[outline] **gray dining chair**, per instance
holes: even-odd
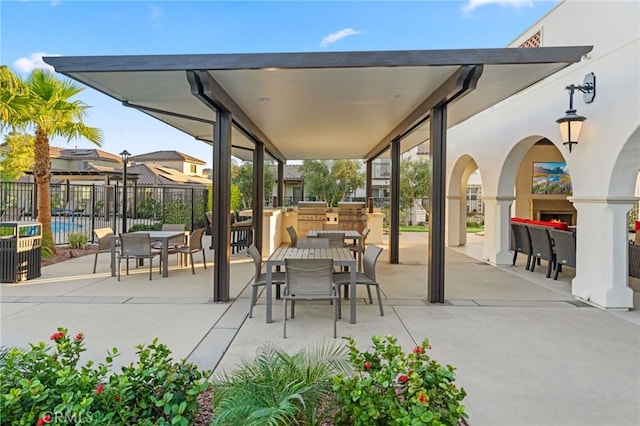
[[[189,244],[177,247],[172,251],[175,253],[182,254],[186,255],[187,253],[190,257],[190,261],[192,270],[192,274],[195,274],[195,268],[194,263],[193,254],[201,251],[203,258],[204,269],[206,269],[206,263],[205,250],[202,244],[202,236],[206,228],[202,227],[194,230],[189,239]]]
[[[330,243],[329,239],[325,238],[302,238],[297,241],[297,248],[330,248]]]
[[[376,265],[379,257],[383,250],[382,248],[371,243],[364,251],[363,260],[364,272],[357,272],[355,285],[366,285],[370,304],[372,304],[372,296],[370,287],[374,286],[376,289],[380,313],[381,316],[384,316],[380,287],[376,277]],[[345,294],[347,294],[347,288],[350,284],[350,272],[337,272],[333,274],[333,279],[338,289],[338,294],[340,294],[340,288],[345,286]],[[339,302],[338,307],[338,317],[341,318],[341,307]]]
[[[97,265],[98,255],[101,253],[111,253],[111,248],[112,238],[115,238],[115,234],[109,226],[105,228],[100,228],[94,229],[94,233],[97,240],[98,247],[94,258],[93,272],[95,275]],[[120,245],[117,242],[116,245]]]
[[[286,229],[290,237],[291,243],[290,242],[290,247],[296,247],[298,239],[296,230],[295,229],[293,226],[290,226],[286,228]]]
[[[370,228],[365,227],[362,232],[360,239],[355,242],[351,244],[346,244],[345,247],[349,248],[350,251],[352,251],[358,262],[358,272],[362,272],[362,256],[364,252],[366,245],[366,239],[370,232]]]
[[[333,280],[333,259],[295,259],[285,258],[285,270],[286,282],[282,296],[283,302],[283,314],[284,319],[283,332],[283,337],[286,338],[287,309],[288,302],[291,302],[291,318],[293,319],[295,315],[295,302],[298,300],[329,300],[332,302],[333,314],[333,337],[337,338],[337,312],[339,300]]]
[[[344,240],[344,232],[329,232],[317,231],[317,238],[327,238],[329,241],[329,247],[345,247]]]
[[[252,318],[253,307],[257,304],[258,288],[266,286],[267,276],[266,272],[262,272],[262,256],[254,244],[248,247],[248,253],[253,260],[255,272],[251,282],[252,289],[249,314],[249,318]],[[277,294],[279,294],[280,285],[285,284],[285,272],[275,271],[272,274],[272,285],[276,285],[277,290]]]
[[[160,252],[152,247],[149,233],[120,233],[120,253],[118,257],[118,281],[120,281],[121,271],[121,261],[126,259],[126,274],[129,275],[129,260],[134,259],[137,267],[137,261],[141,259],[149,259],[149,279],[152,280],[152,266],[154,257],[160,255]],[[160,265],[159,272],[162,273],[162,262],[160,259]]]

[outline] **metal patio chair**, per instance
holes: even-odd
[[[364,272],[357,272],[355,285],[366,285],[370,304],[372,304],[372,296],[370,287],[374,286],[376,289],[380,313],[381,316],[384,316],[380,287],[376,277],[376,265],[379,257],[383,250],[381,247],[371,244],[364,250],[363,260]],[[345,286],[345,294],[348,294],[347,288],[350,284],[350,272],[337,272],[333,274],[333,279],[338,289],[338,294],[340,294],[340,288]],[[338,306],[338,317],[341,318],[341,305],[339,301]]]
[[[331,300],[333,307],[333,337],[337,338],[337,312],[339,300],[333,280],[333,259],[285,259],[285,268],[286,282],[282,298],[283,300],[283,315],[284,313],[283,337],[286,338],[287,307],[289,300],[291,303],[291,318],[293,319],[295,315],[295,302],[298,300]]]
[[[206,263],[205,250],[202,244],[202,236],[205,231],[205,227],[194,230],[189,239],[189,244],[187,245],[180,246],[172,250],[172,253],[182,254],[186,255],[187,253],[190,257],[190,261],[192,270],[192,274],[195,274],[195,268],[194,263],[193,254],[201,251],[203,256],[204,269],[206,269]]]
[[[112,239],[116,237],[114,231],[109,227],[104,228],[100,228],[94,229],[94,233],[97,239],[98,247],[95,256],[94,261],[93,272],[95,275],[97,265],[98,255],[101,253],[111,253],[111,247]],[[116,245],[120,245],[117,242]]]
[[[262,256],[254,244],[248,247],[248,253],[252,258],[254,265],[255,272],[251,283],[252,289],[249,314],[249,318],[252,318],[252,311],[257,302],[258,292],[258,288],[266,285],[267,275],[266,273],[262,272]],[[285,283],[285,272],[274,271],[272,274],[272,285],[276,285],[277,289],[277,294],[279,294],[280,285]]]
[[[151,244],[150,235],[146,233],[121,233],[120,236],[121,251],[118,257],[118,281],[120,281],[121,260],[126,260],[126,274],[129,275],[129,260],[134,259],[137,267],[137,261],[141,259],[149,259],[149,280],[152,280],[152,266],[154,257],[160,255],[160,252],[152,247]],[[160,261],[159,273],[162,273],[162,262]]]

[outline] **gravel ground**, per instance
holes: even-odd
[[[45,259],[44,256],[41,261],[41,266],[45,266],[54,264],[68,260],[72,258],[75,258],[87,255],[95,254],[98,247],[94,245],[90,245],[83,249],[73,249],[68,246],[62,246],[56,247],[56,253],[53,257]]]

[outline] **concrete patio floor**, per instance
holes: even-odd
[[[464,402],[473,425],[640,425],[640,281],[633,280],[636,309],[629,311],[604,311],[579,302],[570,295],[571,268],[556,281],[545,278],[545,265],[534,272],[525,271],[522,255],[514,267],[495,267],[480,261],[482,237],[470,234],[467,246],[446,250],[446,304],[438,305],[426,303],[426,283],[427,233],[403,233],[400,238],[400,265],[389,265],[386,247],[379,260],[377,272],[382,289],[385,315],[381,318],[375,298],[371,306],[362,287],[358,289],[357,324],[349,324],[349,304],[343,302],[343,319],[338,322],[338,336],[353,336],[363,349],[369,345],[371,336],[393,334],[406,349],[429,337],[434,360],[457,367],[457,383],[469,393]],[[1,312],[0,345],[27,347],[30,342],[46,341],[59,325],[68,328],[70,333],[84,332],[86,339],[85,358],[103,362],[108,350],[116,346],[121,353],[114,364],[123,365],[135,359],[135,344],[148,344],[156,337],[170,348],[175,359],[185,358],[217,373],[234,369],[242,358],[251,358],[259,347],[268,342],[292,352],[319,342],[343,342],[332,338],[331,311],[326,304],[299,304],[296,318],[287,322],[287,339],[282,338],[282,309],[279,301],[274,301],[274,323],[266,324],[264,294],[258,302],[252,318],[247,318],[251,290],[247,286],[254,272],[249,259],[244,252],[232,255],[230,303],[212,303],[212,253],[207,253],[208,269],[204,270],[201,256],[196,255],[196,274],[192,276],[191,269],[178,267],[173,256],[168,279],[160,277],[155,266],[152,282],[148,278],[148,269],[140,268],[119,282],[109,274],[109,255],[100,254],[97,274],[92,274],[93,255],[42,268],[42,277],[17,284],[0,284]]]

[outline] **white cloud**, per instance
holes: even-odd
[[[45,63],[42,59],[43,56],[61,56],[58,54],[52,54],[44,52],[37,52],[31,54],[29,58],[25,57],[21,58],[13,62],[14,67],[20,71],[25,73],[29,73],[35,69],[47,69],[54,72],[54,68],[48,64]]]
[[[159,6],[154,4],[150,4],[148,7],[150,12],[150,19],[153,21],[157,21],[161,19],[163,14],[163,8]]]
[[[502,6],[508,6],[512,7],[516,9],[524,7],[532,7],[534,0],[468,0],[468,2],[464,5],[462,9],[464,13],[469,13],[478,8],[484,6],[492,4],[498,4]]]
[[[320,44],[321,47],[325,47],[342,39],[349,36],[361,34],[363,32],[352,28],[346,28],[341,30],[324,37]]]

